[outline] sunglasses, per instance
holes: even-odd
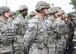
[[[57,11],[53,13],[58,13],[58,11]]]
[[[29,10],[27,9],[22,9],[24,10],[20,10],[20,12],[27,11]]]

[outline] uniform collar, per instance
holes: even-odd
[[[0,17],[0,21],[5,22],[6,24],[7,20],[3,17]]]
[[[46,17],[45,16],[44,20],[42,19],[37,15],[36,14],[36,18],[40,20],[41,21],[45,21]]]

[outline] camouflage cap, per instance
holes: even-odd
[[[52,13],[56,12],[55,8],[53,7],[48,9],[48,13]]]
[[[54,7],[58,10],[60,10],[62,8],[60,7]]]
[[[35,15],[37,14],[35,13],[37,12],[33,11],[28,15],[32,15],[30,16]]]
[[[66,14],[61,15],[65,18],[67,18],[69,16]]]
[[[13,11],[11,11],[9,12],[13,15],[17,14]]]
[[[60,10],[62,8],[58,7],[52,7],[48,9],[48,13],[54,13]]]
[[[48,5],[50,4],[44,1],[40,1],[38,2],[37,3],[35,7],[35,10],[40,10],[44,8],[49,8],[50,6]]]
[[[29,8],[25,5],[21,5],[19,8],[19,10],[27,9]]]
[[[68,13],[68,16],[71,17],[76,17],[76,15],[72,13]]]
[[[4,10],[2,10],[1,6],[0,8],[0,14],[3,14]]]
[[[1,9],[5,11],[3,12],[7,12],[11,10],[10,9],[8,6],[1,6]]]
[[[61,15],[65,13],[64,10],[60,9],[59,11],[58,9],[58,15]]]

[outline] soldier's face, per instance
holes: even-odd
[[[64,19],[67,23],[68,21],[68,17]]]
[[[12,19],[16,18],[16,15],[11,16],[14,18]]]
[[[43,10],[46,17],[48,14],[48,9],[47,8]]]
[[[58,14],[58,11],[57,11],[55,12],[54,13],[54,17],[57,18],[58,16],[57,12]]]
[[[4,15],[6,18],[9,18],[11,14],[9,13],[11,12],[5,12]]]
[[[58,17],[58,13],[55,13],[55,17],[57,18]]]
[[[25,10],[21,10],[21,14],[25,16],[28,14],[28,9],[23,9]]]
[[[65,16],[63,13],[62,17],[63,19],[67,19],[68,17],[69,16]]]

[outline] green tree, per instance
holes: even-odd
[[[17,9],[16,11],[16,15],[17,17],[20,13]]]
[[[71,0],[71,1],[70,5],[71,3],[74,7],[72,8],[76,10],[76,0]]]

